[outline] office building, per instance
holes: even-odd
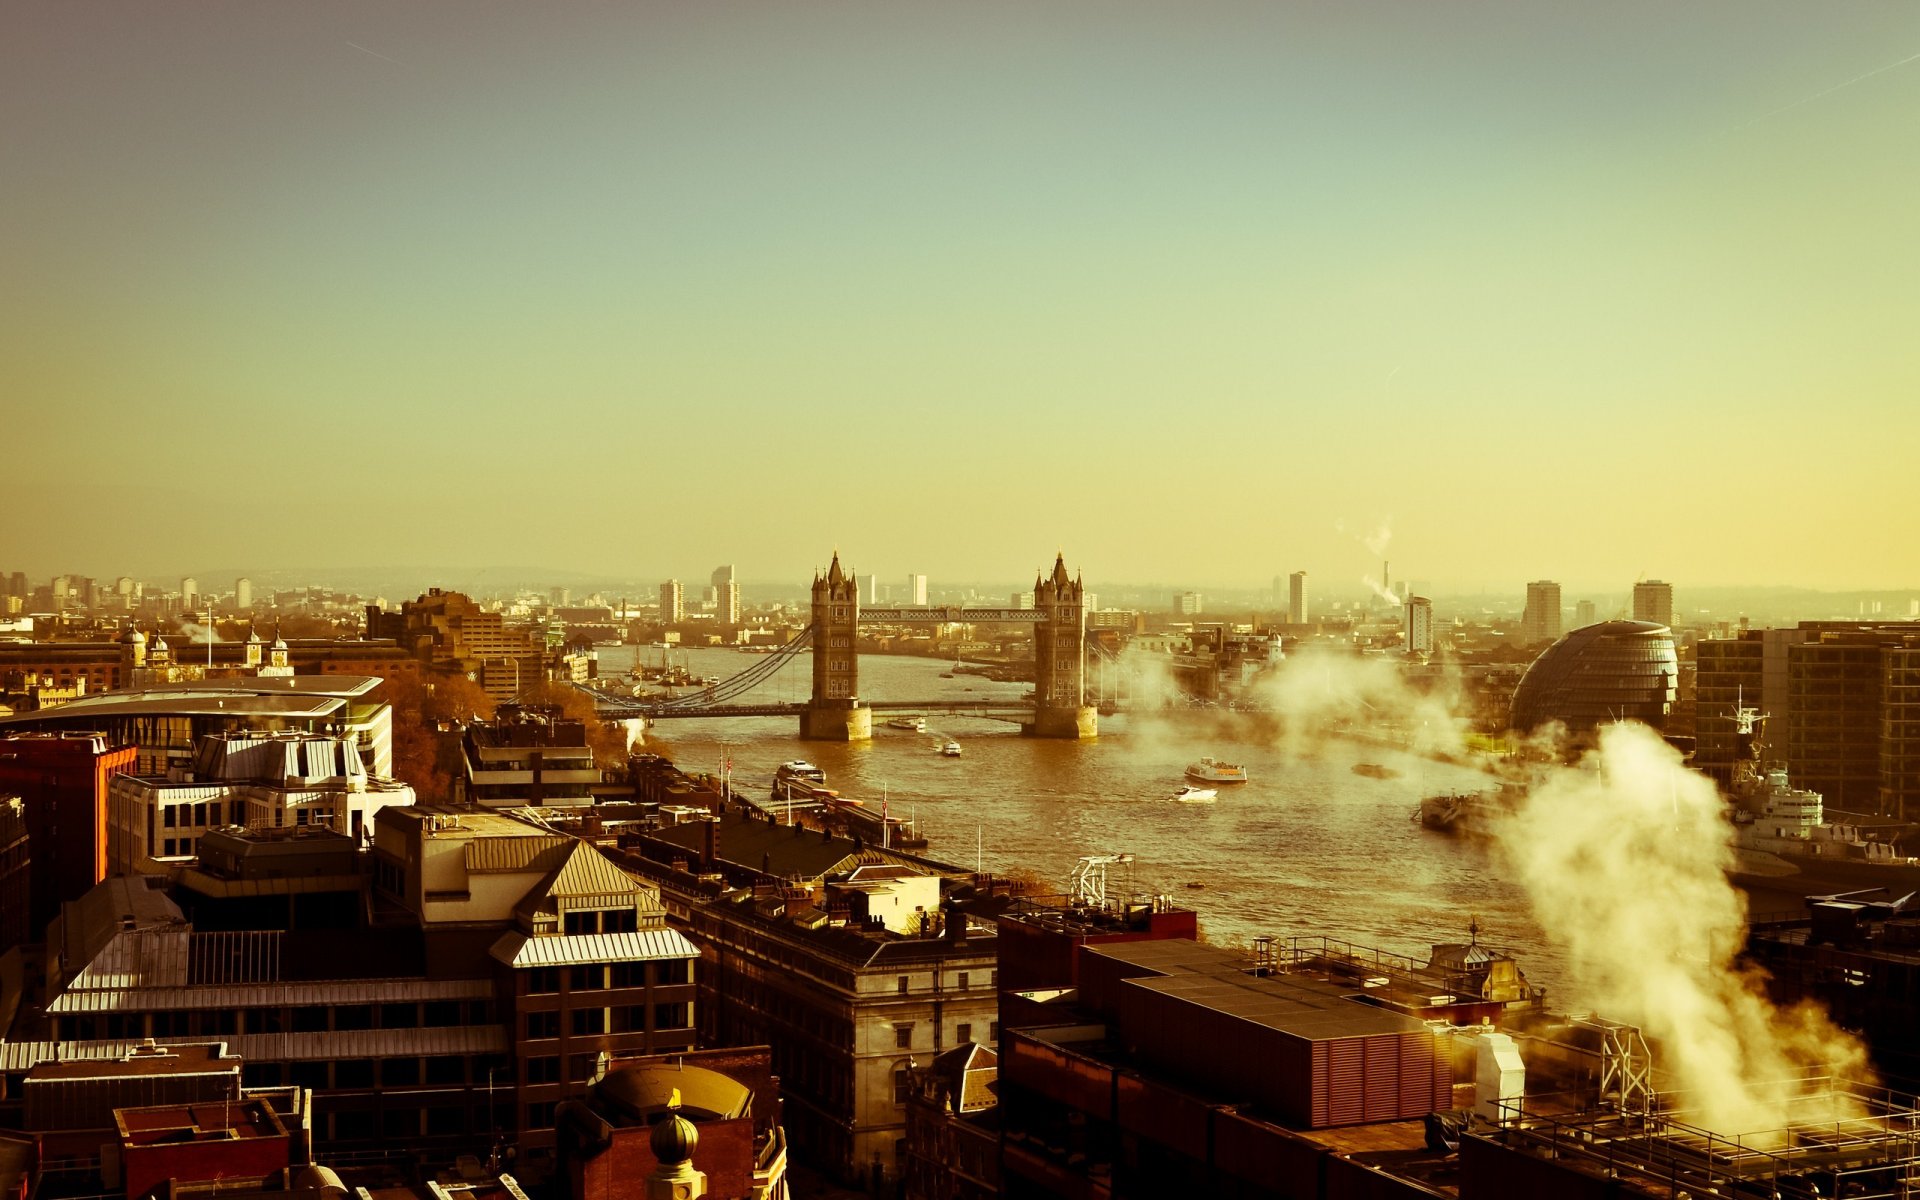
[[[462,732],[463,770],[459,799],[480,808],[577,807],[592,804],[591,788],[602,780],[583,722],[562,719],[556,710],[510,709],[490,721],[471,721]]]
[[[380,605],[367,605],[366,637],[371,641],[390,639],[433,674],[462,675],[476,681],[496,703],[514,701],[524,688],[548,677],[549,656],[543,631],[505,625],[502,613],[484,608],[462,593],[433,588],[417,599],[405,602],[398,613],[385,612]]]
[[[166,775],[171,768],[188,768],[203,735],[256,730],[352,736],[371,776],[392,775],[392,707],[369,697],[382,681],[378,678],[348,675],[310,675],[264,678],[245,675],[194,682],[188,686],[164,684],[85,696],[55,708],[0,719],[0,739],[11,733],[64,732],[78,735],[103,734],[113,744],[133,747],[136,756],[129,769],[144,775]]]
[[[200,840],[212,829],[306,827],[335,830],[361,845],[370,837],[374,816],[387,805],[411,805],[416,797],[408,784],[368,773],[354,737],[290,732],[222,732],[201,736],[190,767],[156,775],[121,773],[113,778],[108,789],[107,860],[114,874],[165,874],[195,860]]]
[[[907,604],[914,606],[926,606],[928,602],[928,577],[924,574],[908,574],[907,579]]]
[[[1298,570],[1289,576],[1288,589],[1288,623],[1296,626],[1305,624],[1310,620],[1307,572]]]
[[[1034,593],[1030,591],[1011,593],[1009,599],[1009,607],[1015,609],[1030,609],[1034,607]]]
[[[1618,720],[1634,720],[1662,730],[1678,693],[1678,657],[1670,629],[1647,622],[1610,621],[1578,629],[1555,642],[1532,663],[1514,691],[1510,712],[1511,729],[1525,733],[1556,722],[1575,735],[1591,733],[1596,727]]]
[[[0,731],[0,794],[19,797],[26,829],[31,901],[28,926],[37,937],[64,903],[79,898],[109,873],[108,840],[109,791],[115,777],[135,766],[136,750],[124,742],[93,731]]]
[[[1595,623],[1597,616],[1595,603],[1591,600],[1579,600],[1575,607],[1574,628],[1580,628]]]
[[[722,625],[735,626],[740,623],[740,592],[733,565],[729,564],[717,568],[710,574],[716,618]]]
[[[1531,647],[1554,642],[1560,638],[1562,621],[1561,586],[1555,581],[1534,581],[1527,584],[1527,597],[1520,630],[1521,645]]]
[[[1642,580],[1634,585],[1632,603],[1633,620],[1646,621],[1671,627],[1673,606],[1672,584],[1657,580]]]
[[[862,603],[868,605],[877,605],[880,601],[880,587],[876,573],[856,576],[859,596]]]
[[[666,625],[677,625],[685,622],[685,603],[683,586],[680,580],[672,579],[661,584],[659,588],[659,605],[662,623]]]
[[[183,608],[192,608],[198,602],[198,587],[197,580],[192,577],[183,577],[180,583],[180,603]]]
[[[234,605],[236,609],[242,612],[250,611],[253,606],[253,591],[251,579],[243,577],[236,580]]]
[[[809,1162],[847,1181],[889,1187],[900,1174],[911,1068],[950,1047],[998,1036],[994,936],[952,906],[952,890],[973,873],[808,828],[729,810],[719,821],[698,821],[624,839],[633,851],[619,860],[630,873],[658,887],[676,921],[705,952],[700,978],[701,1042],[706,1045],[770,1045],[785,1102],[785,1122],[795,1145],[806,1147]]]
[[[1204,599],[1201,593],[1193,591],[1185,591],[1174,594],[1173,613],[1182,616],[1200,616],[1204,610]]]
[[[1431,601],[1425,596],[1409,596],[1405,605],[1404,647],[1408,655],[1430,655],[1434,648],[1433,614]]]
[[[0,957],[14,947],[37,939],[37,932],[32,923],[31,840],[24,799],[17,795],[0,793]]]

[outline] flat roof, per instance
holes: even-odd
[[[1195,1006],[1306,1040],[1330,1040],[1361,1036],[1423,1032],[1429,1027],[1421,1020],[1355,1000],[1347,990],[1292,976],[1193,973],[1125,980],[1121,987],[1139,987],[1175,1004]]]
[[[116,1059],[68,1060],[40,1063],[26,1072],[26,1080],[31,1083],[57,1080],[130,1078],[163,1075],[238,1074],[243,1060],[227,1054],[225,1042],[141,1046]]]
[[[115,1115],[123,1143],[133,1146],[243,1140],[286,1136],[287,1130],[268,1105],[257,1099],[238,1100],[116,1109]]]
[[[0,719],[0,727],[146,716],[268,716],[321,719],[340,713],[346,708],[347,698],[324,694],[285,694],[271,695],[177,690],[165,691],[110,692],[87,696],[56,707]]]

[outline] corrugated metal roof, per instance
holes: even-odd
[[[236,1035],[193,1040],[225,1042],[229,1054],[251,1061],[313,1061],[339,1058],[441,1056],[506,1053],[510,1048],[504,1029],[498,1025],[436,1028]],[[27,1071],[38,1064],[62,1060],[118,1060],[142,1045],[140,1040],[40,1041],[0,1042],[0,1071]]]
[[[53,1014],[306,1006],[332,1006],[361,1003],[397,1003],[439,1000],[484,1000],[493,996],[493,985],[487,980],[378,979],[372,980],[87,990],[67,990],[47,1005],[46,1011]]]
[[[620,933],[542,937],[530,938],[518,932],[504,934],[492,947],[490,953],[497,960],[515,967],[552,966],[699,957],[699,948],[677,931],[668,928]]]
[[[562,863],[575,839],[568,835],[542,832],[529,827],[526,833],[502,835],[491,833],[473,837],[464,846],[464,863],[469,873],[551,871]]]

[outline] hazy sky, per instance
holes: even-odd
[[[1013,578],[1063,549],[1090,577],[1249,584],[1294,568],[1352,581],[1375,562],[1362,540],[1386,523],[1395,573],[1450,590],[1538,577],[1623,588],[1640,573],[1684,582],[1896,587],[1920,582],[1920,60],[1920,9],[1906,3],[978,3],[12,3],[0,27],[0,570],[160,573],[212,562],[252,567],[514,563],[697,579],[722,560],[751,580],[802,578],[836,546],[863,571]]]

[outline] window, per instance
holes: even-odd
[[[907,1102],[910,1092],[910,1077],[909,1070],[905,1065],[895,1068],[893,1079],[894,1085],[894,1093],[893,1102],[898,1105],[903,1105]]]
[[[911,1048],[913,1043],[912,1039],[913,1027],[911,1023],[894,1024],[895,1043],[897,1048]]]
[[[435,1056],[425,1059],[425,1082],[430,1085],[457,1085],[466,1082],[465,1059],[457,1056]]]
[[[419,1061],[414,1058],[390,1058],[382,1060],[380,1072],[381,1087],[385,1088],[418,1086],[420,1079]]]
[[[384,1029],[406,1029],[417,1028],[419,1024],[418,1005],[411,1003],[385,1003],[380,1006],[380,1027]]]
[[[612,1010],[612,1032],[619,1033],[645,1032],[646,1008],[641,1005],[618,1006]]]
[[[169,829],[175,828],[177,823],[176,806],[169,805],[162,808],[162,826]]]
[[[691,974],[691,964],[689,960],[679,959],[654,963],[654,982],[661,985],[682,984],[690,982]]]
[[[526,1036],[530,1039],[537,1039],[558,1037],[560,1030],[559,1012],[554,1011],[534,1011],[526,1014]]]
[[[909,987],[909,977],[904,975],[898,977],[897,986],[897,990],[899,994],[907,994]]]
[[[304,1005],[292,1007],[292,1022],[293,1032],[318,1032],[327,1030],[328,1009],[315,1005]]]
[[[328,1061],[304,1061],[289,1064],[290,1070],[290,1085],[317,1090],[325,1090],[328,1086]]]
[[[610,986],[615,989],[642,987],[646,984],[645,963],[619,962],[610,965]]]
[[[560,1076],[559,1058],[555,1056],[540,1056],[526,1059],[525,1081],[530,1084],[559,1082]]]
[[[404,1142],[419,1135],[421,1118],[419,1108],[407,1107],[396,1109],[389,1109],[381,1114],[380,1122],[383,1140]]]
[[[573,966],[569,968],[569,988],[573,991],[602,990],[606,987],[605,969],[599,964]]]
[[[575,1009],[571,1015],[571,1028],[574,1035],[579,1036],[604,1033],[606,1025],[606,1014],[604,1009]]]
[[[569,1071],[570,1082],[582,1083],[591,1081],[595,1077],[598,1067],[598,1054],[577,1054],[570,1056]]]
[[[967,990],[970,985],[970,977],[968,972],[959,972],[957,982],[957,988],[960,990]]]
[[[542,1102],[528,1105],[526,1112],[525,1128],[531,1130],[542,1130],[554,1128],[554,1116],[557,1106],[556,1102]]]
[[[441,1028],[461,1025],[461,1007],[459,1001],[429,1001],[424,1006],[424,1026],[431,1028]]]
[[[989,1041],[998,1044],[1000,1029],[999,1022],[995,1021],[990,1023],[989,1030]]]
[[[163,856],[175,856],[177,843],[175,839],[169,838],[164,840],[163,845]]]
[[[364,1030],[373,1028],[373,1009],[371,1005],[341,1005],[334,1009],[333,1029],[338,1030]]]
[[[681,1029],[691,1026],[690,1006],[685,1004],[661,1004],[654,1007],[654,1025],[656,1030]]]
[[[559,989],[559,972],[557,968],[549,967],[540,967],[532,969],[525,973],[527,984],[526,990],[528,994],[550,994],[557,993]]]
[[[577,935],[594,934],[600,932],[599,911],[568,911],[564,918],[564,932],[568,935]]]
[[[972,1025],[968,1023],[961,1023],[956,1026],[955,1040],[957,1044],[963,1045],[972,1041]]]
[[[430,1107],[426,1111],[426,1135],[436,1137],[451,1137],[464,1133],[464,1113],[461,1107]]]
[[[347,1059],[338,1061],[334,1064],[336,1089],[361,1088],[370,1088],[374,1081],[374,1068],[372,1059]]]

